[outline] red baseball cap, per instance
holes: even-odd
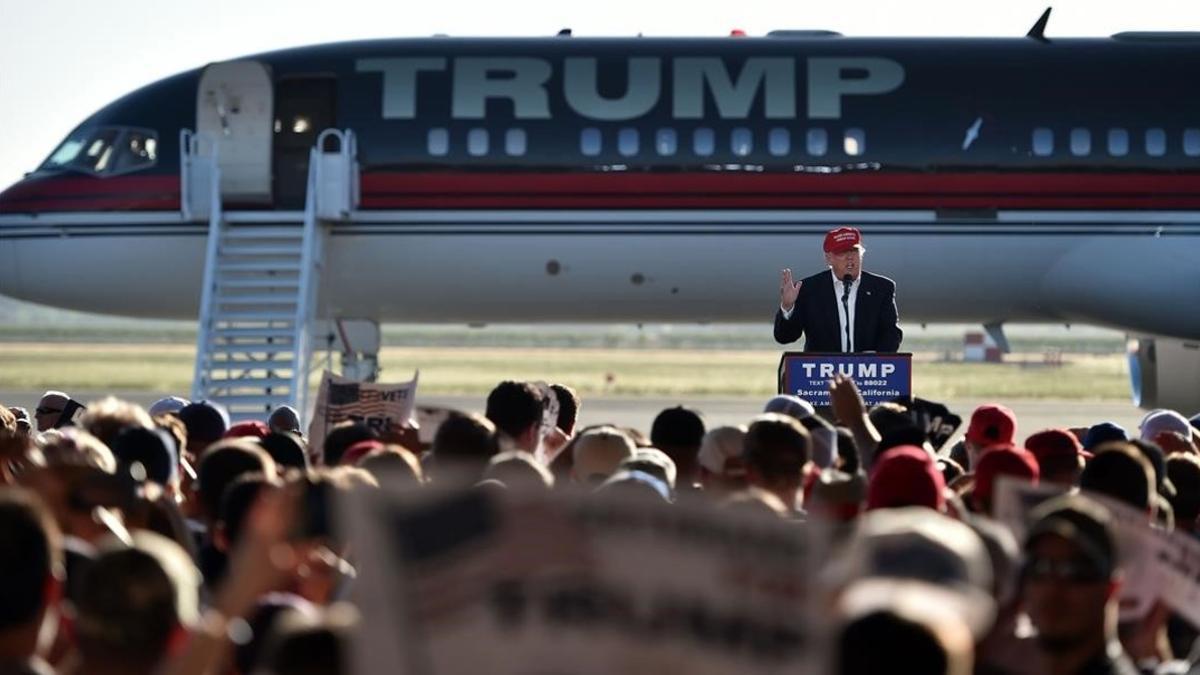
[[[223,438],[238,438],[247,437],[261,439],[270,433],[270,431],[266,424],[257,420],[238,422],[230,427],[223,436]]]
[[[1078,438],[1069,431],[1062,429],[1048,429],[1032,435],[1025,441],[1025,446],[1038,460],[1039,466],[1058,458],[1071,459],[1084,456],[1084,450]]]
[[[903,445],[889,450],[877,462],[871,473],[867,490],[867,510],[908,506],[924,506],[940,511],[946,505],[943,490],[945,486],[944,480],[931,455],[923,449],[912,445]]]
[[[827,233],[824,240],[824,251],[827,253],[838,253],[846,251],[857,246],[861,246],[861,233],[857,228],[849,227],[839,227]]]
[[[974,473],[974,495],[977,500],[990,501],[993,494],[996,479],[1000,476],[1011,476],[1037,483],[1040,475],[1039,465],[1034,455],[1026,449],[1008,445],[990,448],[981,455]]]
[[[969,441],[985,448],[998,445],[1009,445],[1013,443],[1016,425],[1016,417],[1012,410],[1004,406],[995,404],[988,404],[978,407],[972,414],[965,438]]]

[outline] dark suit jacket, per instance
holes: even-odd
[[[782,311],[777,309],[774,328],[775,339],[782,344],[792,343],[805,334],[806,338],[803,352],[841,352],[840,322],[832,272],[828,270],[803,279],[796,303],[790,318],[784,320]],[[895,284],[891,279],[863,271],[855,302],[854,346],[856,351],[897,352],[904,334],[897,324],[898,313],[895,301]]]

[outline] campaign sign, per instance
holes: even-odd
[[[824,353],[787,352],[782,355],[779,370],[779,393],[795,395],[819,407],[830,405],[829,383],[838,373],[853,379],[866,404],[871,405],[911,396],[912,390],[911,354],[905,353],[876,354]]]

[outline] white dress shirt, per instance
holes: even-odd
[[[833,287],[835,295],[835,303],[838,309],[839,323],[839,335],[843,352],[854,352],[853,337],[856,299],[861,279],[861,275],[851,283],[850,292],[848,300],[849,317],[842,303],[842,296],[845,284],[842,280],[833,278]],[[780,308],[785,320],[790,318],[795,309],[795,305],[789,310],[784,310],[781,304]],[[850,336],[848,345],[846,326],[850,326]],[[832,268],[829,273],[833,275]]]

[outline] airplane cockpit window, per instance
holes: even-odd
[[[1129,147],[1129,135],[1127,130],[1122,128],[1113,128],[1108,131],[1108,151],[1111,156],[1124,156],[1128,153]]]
[[[1200,129],[1190,128],[1184,130],[1183,137],[1183,147],[1185,155],[1191,157],[1200,156]]]
[[[1053,132],[1050,128],[1038,127],[1033,130],[1032,139],[1032,148],[1035,155],[1044,157],[1052,154],[1054,150],[1054,143]]]
[[[1090,130],[1083,128],[1075,128],[1070,131],[1069,144],[1072,155],[1079,156],[1085,156],[1091,153],[1091,139]]]
[[[1159,128],[1146,129],[1145,140],[1146,153],[1151,156],[1158,157],[1163,156],[1166,151],[1166,136],[1164,130]]]
[[[96,127],[74,133],[63,142],[38,169],[50,171],[72,171],[104,176],[121,174],[154,166],[157,161],[157,134],[151,130],[117,127]]]
[[[731,145],[733,153],[737,156],[742,157],[749,155],[752,150],[752,137],[749,128],[740,127],[732,129],[731,136]]]
[[[790,135],[788,130],[783,128],[772,128],[768,135],[768,149],[771,155],[776,156],[786,156],[790,151]]]
[[[656,132],[655,142],[656,152],[661,156],[671,156],[675,154],[677,150],[677,137],[674,129],[664,128]]]

